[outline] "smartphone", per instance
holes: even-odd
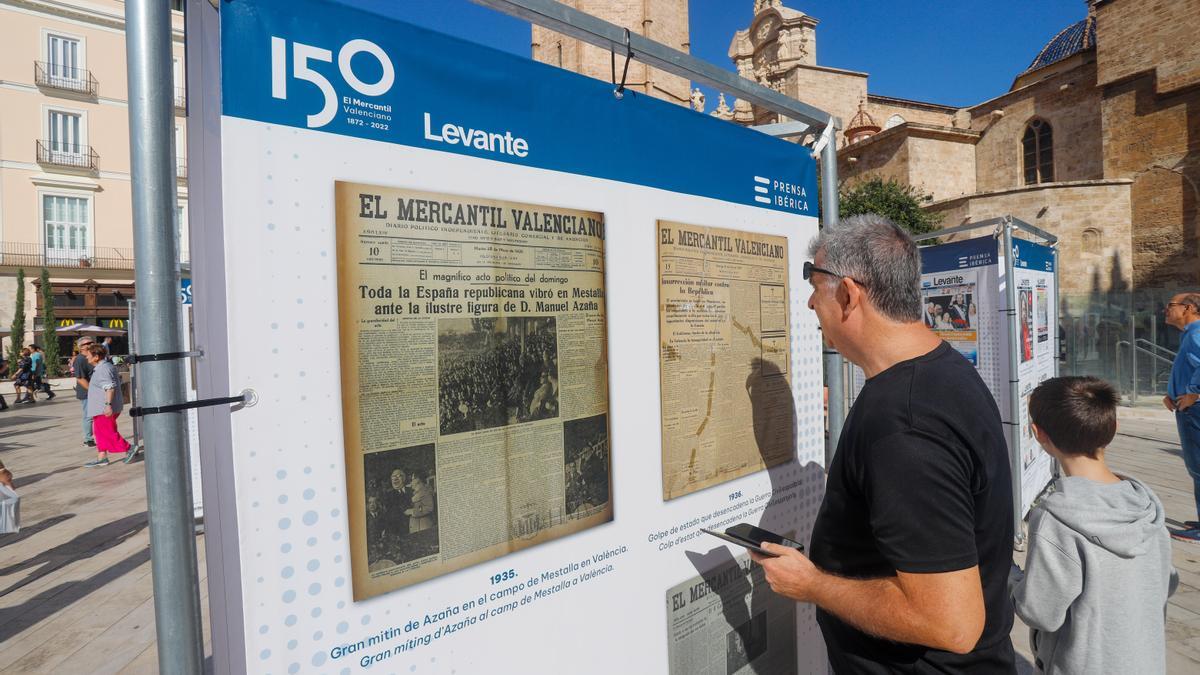
[[[805,547],[800,543],[777,534],[745,523],[740,523],[727,528],[724,533],[702,528],[704,532],[769,557],[778,557],[778,555],[770,552],[761,547],[761,543],[767,542],[790,547],[803,552]]]

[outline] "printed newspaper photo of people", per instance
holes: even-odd
[[[609,501],[609,451],[607,415],[603,414],[587,418],[564,422],[564,474],[566,511],[569,516],[585,516],[597,510]]]
[[[1033,314],[1033,293],[1031,288],[1023,287],[1018,289],[1018,313],[1020,325],[1020,362],[1024,363],[1032,360],[1034,355],[1033,344],[1034,337]]]
[[[432,443],[418,446],[371,453],[364,456],[366,504],[367,554],[369,570],[388,569],[407,562],[437,555],[440,549],[438,526],[435,447]]]
[[[446,435],[557,417],[559,408],[556,318],[552,316],[541,317],[446,319],[440,320],[438,326],[439,409],[440,433]]]
[[[975,283],[939,287],[923,288],[923,316],[926,326],[933,330],[973,364],[978,366],[978,344],[979,314],[975,296]]]

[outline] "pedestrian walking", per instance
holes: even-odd
[[[34,359],[34,387],[35,391],[47,394],[47,400],[52,400],[56,396],[52,391],[46,377],[48,369],[48,365],[45,357],[45,353],[41,346],[35,343],[30,345],[32,353],[31,357]]]
[[[28,346],[21,350],[13,380],[13,384],[16,397],[15,404],[31,404],[35,402],[33,391],[33,368],[32,351]],[[21,395],[24,390],[24,396]]]
[[[114,364],[107,360],[107,351],[102,345],[90,344],[81,349],[93,369],[88,388],[87,407],[92,419],[97,458],[83,465],[90,468],[109,465],[108,453],[125,454],[124,462],[129,463],[135,455],[135,450],[120,434],[117,427],[117,419],[123,407],[123,396],[121,390],[119,375]]]
[[[95,447],[94,437],[91,418],[88,411],[88,394],[89,382],[93,372],[93,368],[89,362],[86,355],[82,350],[88,345],[94,344],[93,338],[86,336],[79,338],[75,346],[75,355],[72,361],[71,370],[75,380],[75,389],[76,399],[81,401],[83,440],[84,446]]]
[[[1197,403],[1200,398],[1200,293],[1178,293],[1165,306],[1166,323],[1183,332],[1178,353],[1173,363],[1167,394],[1163,400],[1164,406],[1175,413],[1176,422],[1186,468],[1192,479],[1198,517],[1200,517],[1200,407]],[[1173,538],[1192,543],[1200,543],[1200,520],[1187,520],[1184,524],[1184,529],[1170,532]]]

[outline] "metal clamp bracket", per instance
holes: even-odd
[[[612,83],[617,85],[613,93],[618,100],[623,98],[628,72],[630,61],[634,58],[634,53],[631,46],[631,36],[629,28],[624,28],[624,41],[626,56],[620,83],[618,84],[616,80],[616,51],[610,52],[611,72]]]
[[[197,408],[230,404],[243,407],[250,407],[256,404],[258,399],[257,394],[251,389],[246,389],[236,396],[213,398],[159,406],[139,406],[130,408],[129,413],[130,417],[141,417],[154,414],[172,413]]]
[[[178,352],[171,352],[152,354],[131,354],[122,358],[129,363],[133,364],[143,362],[174,360],[203,356],[203,351],[197,350],[192,351]]]

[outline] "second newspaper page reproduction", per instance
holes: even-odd
[[[341,353],[334,356],[340,364],[354,598],[358,601],[612,520],[604,275],[604,218],[598,213],[337,181],[336,192]]]
[[[659,257],[660,361],[662,404],[663,499],[668,500],[788,461],[793,455],[794,416],[788,367],[790,355],[787,241],[785,237],[659,221]]]

